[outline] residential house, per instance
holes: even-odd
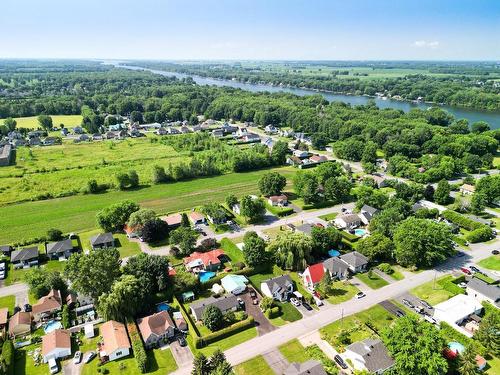
[[[243,142],[250,143],[256,142],[260,142],[260,136],[254,133],[246,133],[242,138]]]
[[[33,138],[29,138],[28,142],[29,146],[40,146],[42,143],[41,139],[38,137],[31,137]]]
[[[288,165],[297,166],[301,166],[303,163],[302,159],[296,156],[290,156],[292,157],[287,157],[286,162]]]
[[[377,214],[378,214],[379,210],[373,207],[367,205],[363,205],[363,207],[361,208],[359,216],[364,225],[368,225],[372,218]]]
[[[191,132],[189,128],[187,126],[183,126],[180,128],[180,132],[183,134],[186,134]]]
[[[287,301],[291,294],[293,294],[294,289],[294,285],[289,275],[281,275],[264,281],[261,283],[260,288],[263,294],[266,296],[282,302]]]
[[[56,329],[42,337],[42,354],[44,363],[46,363],[51,359],[56,359],[63,358],[71,356],[71,338],[69,330],[60,329]]]
[[[340,260],[347,264],[351,272],[356,273],[361,272],[366,270],[369,262],[368,258],[362,254],[356,251],[349,252],[351,253],[344,254],[339,257]]]
[[[228,124],[229,123],[224,123],[221,128],[221,131],[222,129],[224,135],[233,134],[234,132],[234,134],[238,131],[238,127]]]
[[[140,130],[141,129],[148,130],[152,130],[161,128],[161,124],[157,122],[154,123],[144,124],[139,125]]]
[[[47,295],[40,298],[37,303],[32,306],[32,315],[34,320],[38,322],[45,318],[49,317],[61,311],[63,304],[60,290],[51,289]]]
[[[296,157],[300,159],[304,159],[309,157],[309,152],[304,150],[294,150],[292,154]]]
[[[348,230],[353,229],[361,225],[362,221],[360,217],[356,214],[345,214],[343,215],[337,216],[334,220],[334,225],[339,228]]]
[[[318,263],[307,267],[302,274],[303,283],[308,289],[313,290],[315,285],[317,285],[321,280],[322,279],[325,272],[324,268],[323,263]]]
[[[200,213],[195,211],[191,211],[188,215],[188,217],[190,221],[193,225],[199,225],[204,224],[206,223],[206,219],[204,215]]]
[[[94,133],[91,137],[92,140],[94,141],[98,141],[103,140],[103,135],[99,133]]]
[[[103,323],[100,329],[102,340],[99,352],[101,358],[107,357],[109,361],[117,360],[118,359],[130,355],[131,346],[126,329],[124,324],[113,320]]]
[[[137,324],[146,348],[149,349],[166,344],[170,338],[174,337],[175,333],[175,325],[167,310],[160,312],[156,313],[137,320]]]
[[[248,129],[245,127],[238,127],[238,129],[235,135],[238,137],[241,137],[247,134],[248,133]]]
[[[161,135],[166,135],[167,133],[167,129],[166,129],[162,127],[162,128],[157,129],[155,133],[158,135],[163,136]]]
[[[182,222],[182,216],[180,213],[177,213],[161,217],[162,220],[166,222],[171,229],[176,228],[180,226]]]
[[[286,375],[327,375],[327,373],[320,362],[315,360],[309,360],[302,363],[295,362],[290,364],[283,374]]]
[[[188,326],[181,312],[179,311],[175,312],[173,312],[173,316],[175,324],[178,330],[182,332],[187,332],[188,330]]]
[[[373,179],[379,188],[383,188],[388,186],[388,180],[384,177],[377,174],[371,174],[373,175],[368,175],[364,177]]]
[[[74,248],[71,239],[67,239],[60,241],[46,244],[46,253],[49,258],[55,260],[63,258],[66,259],[73,253]]]
[[[31,313],[19,311],[10,318],[9,323],[9,336],[12,338],[23,336],[30,334],[31,330]]]
[[[322,163],[328,161],[327,157],[323,155],[314,155],[310,157],[309,160],[311,163],[315,163],[317,164]]]
[[[25,248],[18,250],[13,251],[11,254],[11,262],[15,269],[22,268],[27,268],[38,265],[39,252],[37,246],[32,246],[34,247]]]
[[[222,138],[224,135],[224,131],[221,129],[216,129],[212,130],[212,136],[216,138]]]
[[[6,166],[10,165],[12,157],[12,147],[9,143],[4,145],[0,146],[0,166]]]
[[[287,206],[288,204],[288,199],[286,195],[282,194],[280,195],[272,196],[268,197],[268,203],[272,206],[276,206],[280,207]]]
[[[80,134],[76,139],[75,137],[74,142],[79,143],[77,142],[82,142],[89,141],[90,139],[89,135],[85,134]],[[110,137],[109,137],[106,138],[110,139]],[[113,137],[111,137],[111,138],[115,138]]]
[[[203,313],[208,306],[215,306],[219,308],[223,314],[224,314],[230,311],[237,311],[239,308],[239,303],[237,297],[233,294],[227,294],[220,297],[216,298],[212,296],[198,301],[193,302],[190,306],[191,313],[195,317],[196,321],[202,321]]]
[[[460,193],[463,195],[473,195],[476,189],[475,190],[475,186],[468,184],[463,184],[459,189]]]
[[[90,238],[90,243],[93,250],[100,249],[113,248],[115,245],[115,240],[113,237],[112,233],[108,232],[106,233],[100,233]]]
[[[141,227],[140,226],[136,226],[132,227],[127,225],[124,226],[124,231],[126,234],[127,238],[136,238],[140,237],[140,231]]]
[[[5,328],[6,328],[8,320],[8,316],[9,312],[7,307],[3,308],[0,308],[0,332],[1,330],[3,335],[3,333]]]
[[[480,279],[473,277],[467,284],[466,292],[468,296],[475,298],[479,302],[486,301],[500,308],[500,286],[486,283],[486,282]]]
[[[433,318],[440,322],[444,321],[460,332],[471,338],[473,333],[461,326],[473,315],[477,315],[480,314],[483,308],[480,302],[471,296],[459,294],[451,298],[434,306],[434,311]]]
[[[270,150],[272,150],[274,146],[275,142],[271,137],[268,137],[264,139],[261,139],[261,143],[265,145]]]
[[[277,134],[278,132],[278,128],[277,128],[273,125],[269,125],[265,126],[265,129],[264,129],[267,134]]]
[[[331,257],[323,261],[323,266],[325,270],[329,272],[332,279],[340,279],[338,280],[346,279],[349,275],[349,265],[343,261],[338,257]]]
[[[241,213],[241,207],[239,203],[235,204],[231,207],[231,209],[235,214],[240,215]]]
[[[80,126],[75,126],[73,129],[73,133],[76,134],[83,134],[84,131],[82,127]]]
[[[241,275],[227,275],[221,279],[221,284],[224,289],[227,293],[231,293],[235,295],[241,294],[246,290],[246,286],[249,281],[245,276]]]
[[[10,257],[12,250],[13,250],[11,246],[9,245],[3,245],[1,246],[0,247],[0,252],[2,255]]]
[[[184,258],[183,261],[186,267],[190,271],[198,271],[202,270],[209,271],[216,271],[221,267],[222,263],[221,258],[225,256],[224,250],[220,249],[216,249],[206,252],[202,253],[197,251],[193,252],[190,256]]]
[[[355,370],[360,371],[366,371],[372,374],[381,374],[392,367],[394,366],[394,361],[391,357],[387,349],[380,339],[369,338],[362,341],[356,342],[346,347],[346,352],[342,355],[346,360],[350,360]]]
[[[46,137],[43,141],[43,145],[45,146],[49,146],[53,145],[60,144],[62,143],[61,139],[57,137]]]
[[[60,132],[62,136],[67,136],[69,132],[70,131],[66,128],[62,128]]]
[[[280,136],[290,138],[295,136],[295,134],[293,130],[283,129],[285,130],[280,129],[279,132],[279,134]]]

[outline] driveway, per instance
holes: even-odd
[[[193,360],[193,356],[189,346],[182,347],[177,340],[172,342],[171,342],[169,346],[172,354],[179,368],[181,368],[187,366],[191,364]]]
[[[403,309],[401,309],[401,308],[390,301],[388,300],[386,300],[379,303],[380,307],[381,306],[385,309],[392,314],[396,316],[396,314],[399,310],[400,311],[404,313]]]
[[[290,364],[288,361],[281,353],[278,348],[275,348],[263,354],[264,359],[276,374],[284,374],[284,373]]]
[[[302,304],[294,307],[304,316],[302,317],[308,317],[314,315],[316,312],[316,310],[312,309],[311,311],[307,310]],[[324,302],[326,302],[325,300]]]
[[[62,371],[64,375],[79,375],[81,371],[81,367],[83,366],[83,362],[78,363],[80,364],[75,364],[73,363],[73,359],[72,358],[68,360],[67,360],[65,364],[62,369]]]
[[[408,292],[405,293],[395,298],[398,302],[402,303],[402,300],[405,299],[409,301],[415,306],[421,306],[428,315],[432,316],[435,310],[431,309],[427,309],[424,305],[423,306],[420,299]]]
[[[243,294],[238,295],[245,303],[245,310],[248,315],[254,317],[255,323],[259,336],[261,336],[272,331],[276,329],[269,321],[265,316],[261,310],[258,304],[254,305],[251,297],[248,291]],[[256,290],[259,302],[263,298]]]

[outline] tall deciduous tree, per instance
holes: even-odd
[[[40,126],[41,127],[45,130],[47,131],[53,128],[53,124],[51,116],[45,115],[39,115],[38,118],[38,122]]]
[[[450,199],[450,194],[451,188],[447,180],[440,180],[438,184],[434,194],[434,201],[439,204],[445,205],[449,203]]]
[[[492,307],[487,309],[486,313],[482,321],[479,329],[473,337],[477,340],[493,354],[500,357],[500,311]]]
[[[342,237],[341,233],[336,228],[332,227],[325,227],[314,226],[311,231],[311,235],[313,246],[313,253],[316,257],[320,257],[328,253],[329,250],[334,249],[338,247],[341,241]]]
[[[311,238],[301,233],[291,233],[293,234],[281,235],[279,236],[269,245],[268,249],[275,257],[277,265],[284,269],[301,271],[305,269],[311,258],[312,247],[313,247]]]
[[[386,237],[383,233],[375,232],[369,236],[358,241],[357,248],[358,251],[369,258],[370,260],[375,261],[387,260],[392,259],[394,248],[394,246],[390,238]]]
[[[124,322],[129,318],[133,318],[142,307],[145,300],[146,292],[143,288],[139,280],[134,275],[123,275],[117,280],[113,284],[109,292],[106,292],[101,295],[98,300],[98,310],[100,315],[106,320],[115,320]]]
[[[461,355],[460,353],[459,362],[459,368],[458,368],[460,375],[477,375],[482,374],[478,367],[476,359],[476,352],[470,344]]]
[[[254,199],[250,196],[245,196],[241,198],[240,207],[240,211],[241,215],[247,218],[248,222],[256,222],[262,219],[265,213],[265,207],[264,202],[260,199]]]
[[[206,307],[202,314],[202,319],[203,323],[209,330],[214,331],[221,329],[224,323],[224,319],[223,315],[221,311],[218,307],[213,305],[208,305],[210,306]]]
[[[270,172],[263,175],[260,179],[258,184],[259,189],[262,195],[267,196],[279,195],[282,191],[286,185],[286,178],[277,172]]]
[[[245,235],[243,251],[245,258],[247,264],[252,267],[256,267],[263,266],[269,263],[270,259],[270,254],[266,250],[266,245],[263,239],[254,232],[252,232],[256,235]]]
[[[196,244],[196,240],[198,236],[196,232],[190,228],[184,227],[180,227],[170,233],[170,245],[178,245],[181,251],[182,255],[189,255],[193,250]]]

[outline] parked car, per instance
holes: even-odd
[[[259,302],[258,298],[253,298],[252,301],[253,306],[254,305],[258,305],[259,303]]]
[[[85,356],[83,361],[85,364],[89,363],[92,359],[96,357],[96,353],[93,351],[90,352]]]
[[[359,292],[356,294],[356,298],[359,299],[364,297],[367,295],[363,292]]]
[[[244,307],[245,303],[239,296],[237,299],[237,300],[240,306],[240,307]]]
[[[316,291],[313,291],[313,296],[321,300],[322,299],[324,298]]]
[[[482,271],[476,267],[475,266],[471,266],[469,267],[471,271],[478,273],[482,273]]]
[[[48,363],[50,374],[55,374],[59,372],[59,367],[55,359],[54,358],[50,358],[48,361]]]
[[[306,310],[311,311],[314,309],[307,303],[305,301],[302,305]]]
[[[249,292],[251,298],[256,298],[257,295],[256,294],[255,290],[251,288],[250,287]]]
[[[334,358],[335,362],[344,370],[348,368],[347,364],[344,361],[341,356],[337,354]]]
[[[409,300],[405,299],[404,300],[403,298],[402,303],[405,305],[410,308],[414,308],[414,306]]]
[[[427,321],[432,324],[437,324],[437,321],[432,317],[428,315],[426,315],[425,314],[424,319]]]
[[[458,286],[464,289],[467,287],[467,283],[463,282],[462,282],[458,284]]]
[[[414,309],[417,313],[422,314],[426,313],[425,312],[424,307],[423,307],[419,305],[420,306],[415,306]]]
[[[0,271],[5,271],[6,269],[6,265],[5,261],[1,261],[0,264]]]
[[[428,303],[424,300],[422,300],[420,301],[422,305],[428,309],[433,309],[433,307]]]
[[[32,310],[32,306],[29,304],[25,304],[24,307],[24,311],[27,312],[31,312]]]
[[[291,303],[295,306],[300,306],[301,303],[300,302],[297,298],[292,297],[290,300]]]
[[[185,340],[184,336],[179,336],[178,340],[179,344],[181,347],[185,347],[187,344],[186,340]]]
[[[500,251],[498,250],[493,250],[492,253],[493,255],[497,255],[500,254]]]
[[[460,269],[464,274],[468,275],[472,275],[472,273],[468,268],[462,267]]]
[[[73,363],[75,364],[79,364],[81,362],[82,358],[82,353],[81,351],[77,351],[74,356],[73,359]]]

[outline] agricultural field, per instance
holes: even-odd
[[[228,194],[236,192],[240,195],[257,193],[257,182],[260,177],[271,170],[275,170],[291,179],[296,170],[289,167],[285,167],[242,173],[233,173],[214,177],[200,178],[193,180],[173,183],[154,185],[133,190],[121,191],[113,191],[105,193],[92,195],[77,195],[61,198],[0,206],[0,243],[12,243],[31,238],[45,235],[48,228],[57,228],[66,233],[95,229],[95,216],[98,211],[105,207],[122,200],[129,199],[138,203],[143,207],[153,209],[159,214],[181,211],[196,207],[212,201],[223,201]]]
[[[76,126],[81,124],[82,120],[82,115],[51,115],[52,120],[53,122],[53,126],[59,128],[59,124],[64,124],[66,128]],[[17,124],[17,128],[23,128],[34,129],[39,128],[38,120],[37,116],[32,116],[28,117],[21,117],[15,118]],[[0,119],[0,124],[3,124],[3,119]]]

